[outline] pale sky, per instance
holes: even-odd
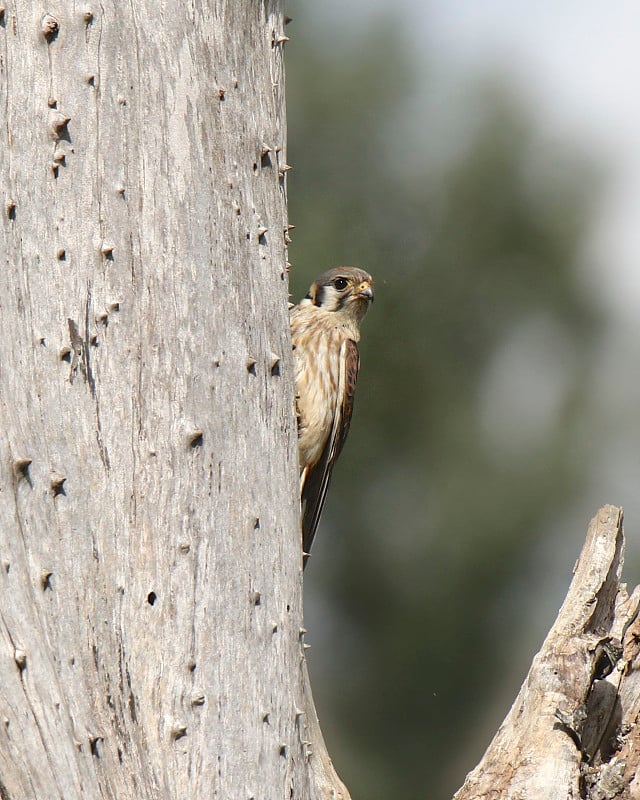
[[[608,278],[601,284],[613,308],[635,320],[640,316],[640,224],[640,103],[638,99],[638,84],[640,76],[640,3],[628,1],[613,4],[586,0],[545,1],[532,4],[495,0],[478,3],[454,0],[447,2],[413,3],[416,25],[432,46],[468,64],[492,62],[505,65],[531,100],[541,121],[566,139],[579,138],[612,168],[608,195],[601,200],[599,226],[593,233],[591,252],[601,277]]]

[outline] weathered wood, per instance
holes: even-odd
[[[575,798],[639,797],[638,789],[632,790],[639,762],[640,742],[636,727],[640,707],[637,675],[640,629],[634,616],[640,599],[639,589],[629,598],[624,584],[620,584],[624,542],[621,509],[605,505],[593,519],[566,598],[556,620],[533,664],[512,708],[478,766],[469,775],[454,800],[513,798],[537,800]]]
[[[72,798],[314,798],[339,796],[340,784],[330,771],[320,780],[310,765],[325,757],[319,731],[309,737],[301,720],[314,714],[304,669],[297,457],[287,305],[284,88],[283,79],[284,13],[281,0],[91,2],[9,0],[0,18],[0,182],[1,210],[0,341],[0,795],[6,800]]]

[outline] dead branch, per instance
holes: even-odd
[[[629,597],[625,584],[620,583],[624,549],[623,510],[607,504],[591,521],[583,550],[575,566],[573,580],[557,618],[533,663],[517,698],[478,766],[470,773],[453,800],[492,800],[510,798],[535,800],[629,798],[640,798],[640,779],[635,778],[640,759],[640,729],[635,726],[640,712],[640,689],[638,674],[640,646],[640,627],[637,617],[640,587]]]

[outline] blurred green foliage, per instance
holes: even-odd
[[[527,665],[512,643],[530,623],[518,587],[526,576],[538,540],[586,480],[582,441],[589,424],[583,400],[591,350],[600,328],[599,314],[579,284],[576,269],[587,225],[595,177],[582,158],[548,143],[500,80],[475,78],[464,95],[452,96],[451,129],[423,109],[412,129],[418,146],[404,147],[400,132],[409,127],[418,82],[428,96],[430,73],[403,39],[396,20],[382,19],[355,37],[336,38],[314,29],[301,6],[293,8],[287,57],[290,221],[296,225],[290,250],[292,295],[300,298],[316,274],[341,263],[365,267],[376,279],[376,301],[363,325],[362,364],[351,436],[338,465],[305,583],[314,688],[329,751],[354,798],[449,798],[484,750],[516,693]],[[433,142],[433,130],[452,142]]]

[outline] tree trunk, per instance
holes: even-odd
[[[132,3],[53,0],[47,8],[27,0],[9,0],[0,13],[0,193],[3,197],[0,368],[0,796],[5,800],[72,798],[292,798],[349,797],[331,768],[316,721],[304,666],[297,458],[287,297],[283,55],[284,19],[281,0],[137,1]]]
[[[499,798],[540,800],[640,798],[640,780],[635,776],[640,762],[640,729],[637,725],[640,708],[640,624],[637,617],[640,586],[629,597],[625,585],[620,583],[624,542],[621,509],[606,505],[591,522],[583,551],[575,567],[573,580],[557,619],[536,658],[512,708],[478,766],[469,775],[454,800],[493,800]]]

